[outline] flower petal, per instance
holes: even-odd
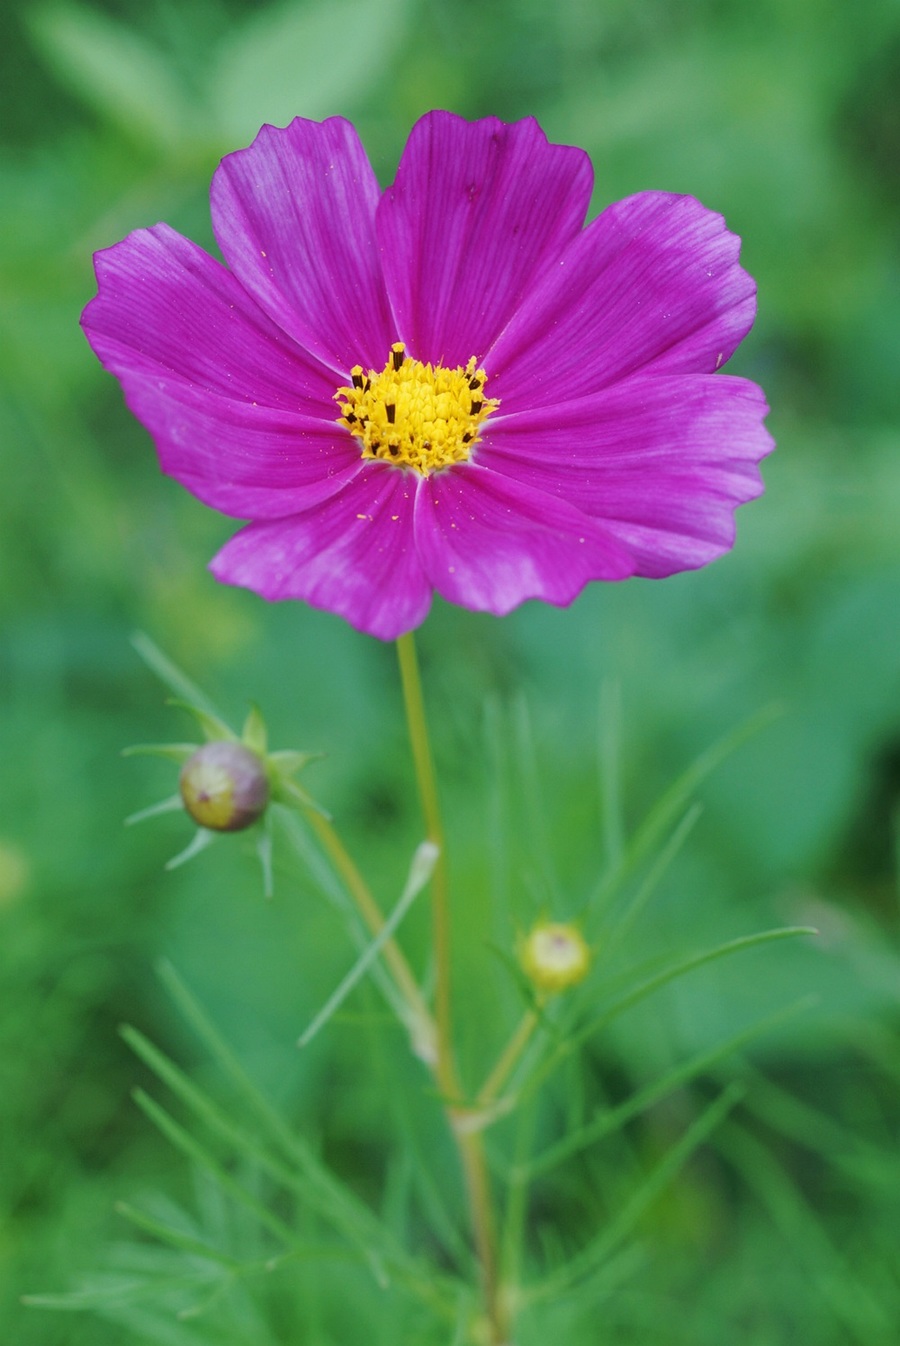
[[[416,501],[415,524],[416,545],[431,583],[450,602],[502,616],[527,599],[537,598],[562,607],[572,601],[590,579],[620,580],[632,574],[635,567],[625,548],[608,531],[570,504],[489,470],[470,464],[433,475],[425,481]]]
[[[447,112],[431,112],[415,124],[405,148],[394,185],[385,192],[376,216],[379,240],[384,250],[384,270],[400,334],[416,359],[463,366],[473,354],[481,357],[521,302],[534,278],[581,230],[592,187],[591,163],[583,150],[550,144],[533,118],[507,126],[493,118],[471,123]]]
[[[155,439],[162,467],[208,505],[239,517],[276,517],[295,512],[335,492],[360,467],[360,454],[350,437],[335,424],[332,374],[294,343],[261,312],[222,265],[163,224],[133,234],[95,258],[99,292],[85,310],[83,322],[88,340],[106,368],[120,378],[128,406]]]
[[[295,598],[341,615],[357,628],[387,641],[413,629],[424,620],[430,605],[431,591],[413,543],[413,509],[419,478],[380,463],[364,467],[347,487],[323,504],[301,514],[273,522],[251,524],[231,539],[212,561],[210,569],[221,581],[250,588],[268,600]]]
[[[225,267],[164,223],[134,232],[121,242],[94,255],[99,294],[86,306],[82,319],[87,339],[104,366],[115,375],[166,373],[208,392],[288,410],[309,409],[308,402],[318,403],[325,419],[333,419],[334,376],[293,342],[263,314]]]
[[[173,379],[122,374],[121,378],[128,407],[154,437],[163,471],[172,476],[206,504],[226,514],[243,519],[279,518],[294,514],[332,496],[361,469],[362,459],[354,440],[339,426],[314,418],[214,396]]]
[[[490,391],[509,411],[577,398],[607,386],[639,370],[656,373],[711,373],[725,362],[751,327],[755,313],[755,282],[738,264],[740,240],[726,229],[722,218],[690,197],[648,191],[606,208],[572,244],[551,272],[543,276],[484,361],[492,378]]]
[[[634,377],[588,398],[504,417],[489,423],[478,447],[478,463],[533,487],[572,501],[603,524],[634,555],[637,574],[657,577],[706,564],[733,546],[735,507],[761,494],[762,484],[756,464],[774,445],[762,422],[768,408],[760,388],[745,379],[722,375]]]
[[[355,363],[381,368],[396,334],[387,303],[373,223],[380,190],[352,124],[337,116],[320,123],[297,118],[285,129],[264,126],[250,147],[227,155],[216,170],[211,187],[211,206],[216,237],[226,261],[249,293],[284,331],[336,370],[347,372]]]

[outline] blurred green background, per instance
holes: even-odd
[[[348,1016],[300,1058],[292,1043],[353,957],[339,918],[282,847],[274,902],[264,902],[252,855],[233,837],[174,874],[161,867],[191,836],[179,815],[125,831],[122,816],[172,791],[171,769],[118,756],[127,743],[190,736],[128,640],[143,628],[238,721],[252,698],[264,708],[274,743],[326,752],[306,780],[345,828],[387,902],[398,892],[418,826],[392,652],[331,616],[217,586],[204,564],[233,529],[159,474],[151,445],[81,338],[77,316],[92,292],[91,251],[162,218],[211,248],[206,187],[219,156],[251,139],[261,122],[344,113],[356,121],[383,183],[389,182],[411,121],[432,105],[509,119],[535,114],[552,140],[583,145],[596,166],[595,206],[646,187],[693,194],[725,215],[760,286],[759,322],[730,367],[766,387],[778,452],[765,464],[767,495],[740,513],[736,551],[703,573],[589,589],[568,612],[528,605],[502,622],[437,605],[420,638],[457,882],[463,1061],[474,1070],[499,1046],[493,1024],[516,1000],[489,945],[541,911],[576,912],[605,858],[596,764],[601,702],[621,705],[622,801],[629,826],[711,741],[774,700],[784,711],[702,786],[703,819],[631,941],[632,958],[786,922],[813,922],[823,935],[710,970],[659,995],[590,1054],[591,1090],[614,1100],[670,1063],[809,991],[816,1006],[757,1044],[739,1072],[752,1086],[731,1123],[642,1223],[643,1269],[601,1306],[557,1305],[559,1340],[664,1346],[894,1343],[900,1314],[900,1079],[898,917],[900,758],[900,233],[900,14],[893,0],[697,0],[492,0],[339,0],[264,8],[229,0],[100,3],[0,10],[0,614],[0,1323],[15,1346],[121,1343],[398,1341],[397,1324],[378,1329],[368,1300],[340,1327],[312,1307],[225,1337],[133,1305],[105,1320],[21,1308],[23,1292],[68,1289],[125,1236],[112,1202],[155,1186],[184,1195],[189,1177],[128,1098],[147,1074],[116,1035],[120,1020],[134,1022],[188,1063],[196,1050],[152,971],[161,954],[178,966],[259,1081],[367,1194],[404,1133],[385,1095],[403,1048],[394,1035],[374,1069],[370,1033]],[[694,1105],[690,1091],[638,1121],[613,1151],[583,1161],[590,1183],[659,1152]],[[547,1187],[535,1218],[577,1232],[589,1217],[574,1181]],[[528,800],[529,740],[543,803]],[[427,924],[415,913],[405,936],[415,951]]]

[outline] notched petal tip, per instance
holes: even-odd
[[[464,366],[472,355],[480,357],[488,350],[525,297],[532,282],[581,231],[590,198],[593,174],[588,156],[577,148],[551,144],[532,118],[510,124],[491,117],[471,122],[450,112],[428,112],[412,129],[392,185],[378,206],[377,227],[384,258],[385,277],[398,324],[417,359]]]
[[[335,371],[345,371],[358,361],[374,366],[397,336],[389,309],[374,232],[374,216],[380,193],[373,171],[353,125],[341,116],[318,122],[297,118],[283,128],[264,126],[250,146],[224,157],[214,174],[210,196],[214,232],[224,257],[244,288],[280,328]]]

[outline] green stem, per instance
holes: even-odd
[[[464,1176],[475,1245],[481,1268],[483,1293],[491,1346],[504,1346],[508,1339],[507,1318],[498,1283],[495,1228],[489,1179],[482,1136],[466,1128],[467,1113],[458,1111],[455,1105],[461,1094],[453,1047],[451,994],[449,886],[444,837],[432,752],[428,732],[416,650],[411,632],[397,639],[397,648],[408,729],[427,837],[440,849],[432,880],[432,917],[435,972],[435,1016],[437,1032],[436,1079],[443,1096],[448,1121],[458,1148]]]
[[[482,1274],[482,1289],[489,1334],[489,1346],[508,1346],[508,1325],[506,1309],[501,1295],[498,1274],[496,1250],[496,1234],[490,1186],[482,1134],[459,1129],[452,1112],[448,1111],[448,1117],[459,1151],[463,1169],[472,1225],[473,1236]]]
[[[428,733],[417,656],[412,633],[398,638],[397,647],[408,729],[427,837],[438,847],[439,853],[431,881],[433,941],[435,964],[435,1016],[437,1028],[437,1079],[446,1099],[452,1100],[458,1093],[452,1042],[451,1005],[449,890],[444,838],[432,755]]]
[[[378,937],[384,927],[385,919],[379,906],[332,824],[317,809],[305,807],[304,815],[344,883],[370,933]],[[432,1069],[437,1067],[437,1032],[430,1013],[408,964],[396,941],[392,938],[385,942],[382,954],[408,1010],[414,1049]]]
[[[477,1097],[477,1103],[484,1107],[494,1102],[519,1060],[540,1020],[539,1014],[534,1009],[526,1011],[504,1050],[491,1071]]]

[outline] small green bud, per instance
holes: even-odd
[[[256,752],[237,741],[216,741],[205,744],[192,754],[182,768],[179,781],[180,792],[186,811],[201,827],[216,831],[230,832],[246,829],[261,817],[269,803],[270,785],[265,763]]]
[[[520,945],[520,960],[523,970],[536,989],[545,996],[555,994],[577,984],[587,976],[591,963],[591,951],[576,925],[541,921],[535,925]]]

